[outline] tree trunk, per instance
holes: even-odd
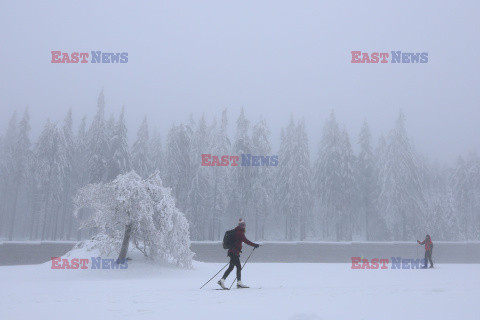
[[[119,263],[123,263],[124,262],[128,251],[130,239],[130,237],[132,229],[132,222],[125,227],[125,231],[121,249],[118,258],[117,262]]]

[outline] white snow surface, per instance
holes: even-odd
[[[51,270],[51,262],[40,265],[0,267],[0,319],[129,319],[292,319],[299,320],[330,319],[437,319],[478,319],[478,298],[480,294],[480,264],[452,264],[438,265],[436,269],[422,270],[352,270],[350,264],[262,263],[248,263],[244,269],[242,279],[245,284],[250,285],[251,289],[215,290],[221,273],[200,291],[200,286],[216,273],[224,264],[195,262],[192,270],[178,269],[147,262],[140,255],[133,254],[127,270]],[[70,258],[99,257],[97,252],[78,249],[66,255]],[[229,286],[234,278],[234,270],[226,281]]]

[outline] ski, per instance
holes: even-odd
[[[234,288],[239,290],[242,289],[262,289],[262,287],[257,287],[253,288],[251,287],[248,287],[244,288]],[[218,290],[222,291],[229,290],[233,290],[231,289],[225,288],[227,289],[220,288],[216,288],[214,289],[210,289],[213,290]]]

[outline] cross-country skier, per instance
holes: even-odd
[[[427,269],[428,261],[430,261],[430,268],[433,268],[432,254],[433,248],[433,243],[430,237],[431,236],[427,234],[425,240],[421,242],[418,240],[417,239],[418,244],[423,245],[425,245],[425,264],[423,268]]]
[[[228,255],[230,258],[230,263],[228,268],[221,279],[217,283],[224,289],[228,289],[225,285],[225,280],[233,269],[236,266],[237,288],[248,288],[248,286],[244,285],[241,280],[241,270],[240,255],[242,248],[242,243],[244,242],[249,245],[253,247],[258,248],[260,244],[256,244],[250,241],[246,238],[245,233],[246,224],[243,219],[239,219],[238,225],[235,229],[235,239],[234,244],[232,248],[228,250]]]

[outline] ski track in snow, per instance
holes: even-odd
[[[134,260],[126,270],[51,270],[51,262],[40,265],[0,267],[0,281],[2,288],[0,295],[1,320],[20,319],[193,319],[277,319],[300,320],[335,319],[403,319],[407,318],[456,319],[478,319],[477,305],[480,294],[480,264],[463,265],[446,264],[432,270],[351,270],[350,264],[252,263],[247,265],[243,273],[243,280],[252,289],[223,291],[214,289],[221,274],[201,290],[200,286],[225,264],[194,262],[194,270],[181,270],[153,265]],[[234,270],[227,280],[229,286],[233,280]]]

